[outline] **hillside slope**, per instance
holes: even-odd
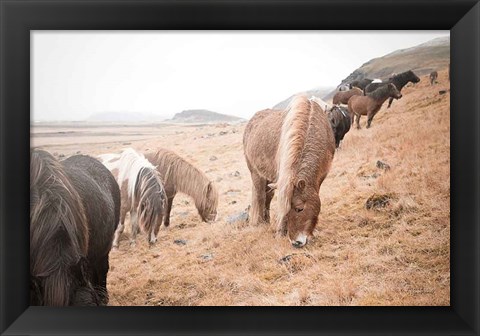
[[[355,70],[340,83],[340,85],[365,78],[379,78],[386,81],[393,73],[399,73],[410,70],[419,76],[427,75],[434,70],[441,70],[447,68],[450,61],[450,37],[442,37],[427,42],[411,48],[398,50],[381,57],[372,59],[364,64],[359,68]],[[322,98],[331,100],[336,90],[334,90]]]
[[[127,234],[123,236],[119,250],[111,252],[108,285],[111,305],[330,305],[450,305],[450,93],[439,94],[440,89],[449,89],[446,70],[439,73],[439,85],[430,86],[425,75],[419,84],[405,88],[403,98],[394,102],[390,110],[384,105],[373,121],[371,129],[365,129],[365,118],[361,119],[362,130],[351,129],[336,153],[331,170],[320,191],[322,207],[314,239],[304,249],[294,249],[286,239],[275,238],[273,226],[252,226],[243,222],[231,223],[230,218],[247,207],[251,198],[251,178],[243,156],[242,137],[244,127],[225,126],[226,134],[204,137],[209,132],[219,134],[214,125],[193,129],[185,133],[136,142],[133,147],[143,152],[161,146],[175,151],[203,170],[217,184],[220,196],[217,221],[210,224],[201,222],[191,198],[181,195],[175,198],[170,227],[161,229],[158,244],[150,249],[143,234],[139,236],[136,246],[129,246]],[[386,206],[367,210],[365,204],[373,195],[387,200]],[[391,166],[388,171],[375,165],[379,160]],[[276,211],[275,198],[272,204],[273,218]],[[97,148],[92,154],[102,153],[103,148]]]

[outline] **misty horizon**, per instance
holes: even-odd
[[[410,48],[439,37],[449,37],[447,32],[235,32],[83,32],[33,31],[32,36],[32,121],[85,121],[99,114],[139,115],[157,121],[169,120],[177,113],[187,110],[205,110],[246,119],[261,109],[270,108],[294,94],[317,88],[334,88],[353,71],[372,59],[383,56],[400,49]],[[356,49],[354,54],[349,49]]]

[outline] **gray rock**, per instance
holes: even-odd
[[[180,245],[182,246],[187,244],[187,241],[183,239],[175,239],[174,242],[175,244]]]

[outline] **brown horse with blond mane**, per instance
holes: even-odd
[[[173,152],[165,149],[160,149],[156,152],[146,154],[145,157],[154,165],[164,181],[164,185],[167,198],[167,206],[163,224],[168,228],[170,221],[170,214],[174,197],[179,192],[186,194],[193,198],[195,205],[202,220],[206,222],[215,220],[217,212],[218,198],[218,192],[214,182],[210,181],[205,174],[184,159]]]
[[[327,117],[318,104],[308,100],[305,96],[301,95],[293,98],[287,110],[264,110],[256,113],[247,124],[244,134],[243,142],[246,161],[252,177],[252,204],[250,216],[252,223],[270,222],[270,204],[274,194],[274,189],[278,189],[278,214],[277,231],[283,235],[287,235],[293,246],[300,247],[304,246],[316,227],[321,205],[319,195],[319,190],[322,183],[329,171],[335,150],[335,141],[332,129]]]

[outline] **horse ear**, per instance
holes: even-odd
[[[212,189],[212,182],[210,181],[207,186],[207,192],[210,192]]]
[[[271,190],[275,190],[277,188],[277,184],[275,183],[272,183],[268,184],[268,186]]]
[[[301,190],[303,190],[304,189],[306,184],[305,180],[301,179],[297,182],[297,188]]]

